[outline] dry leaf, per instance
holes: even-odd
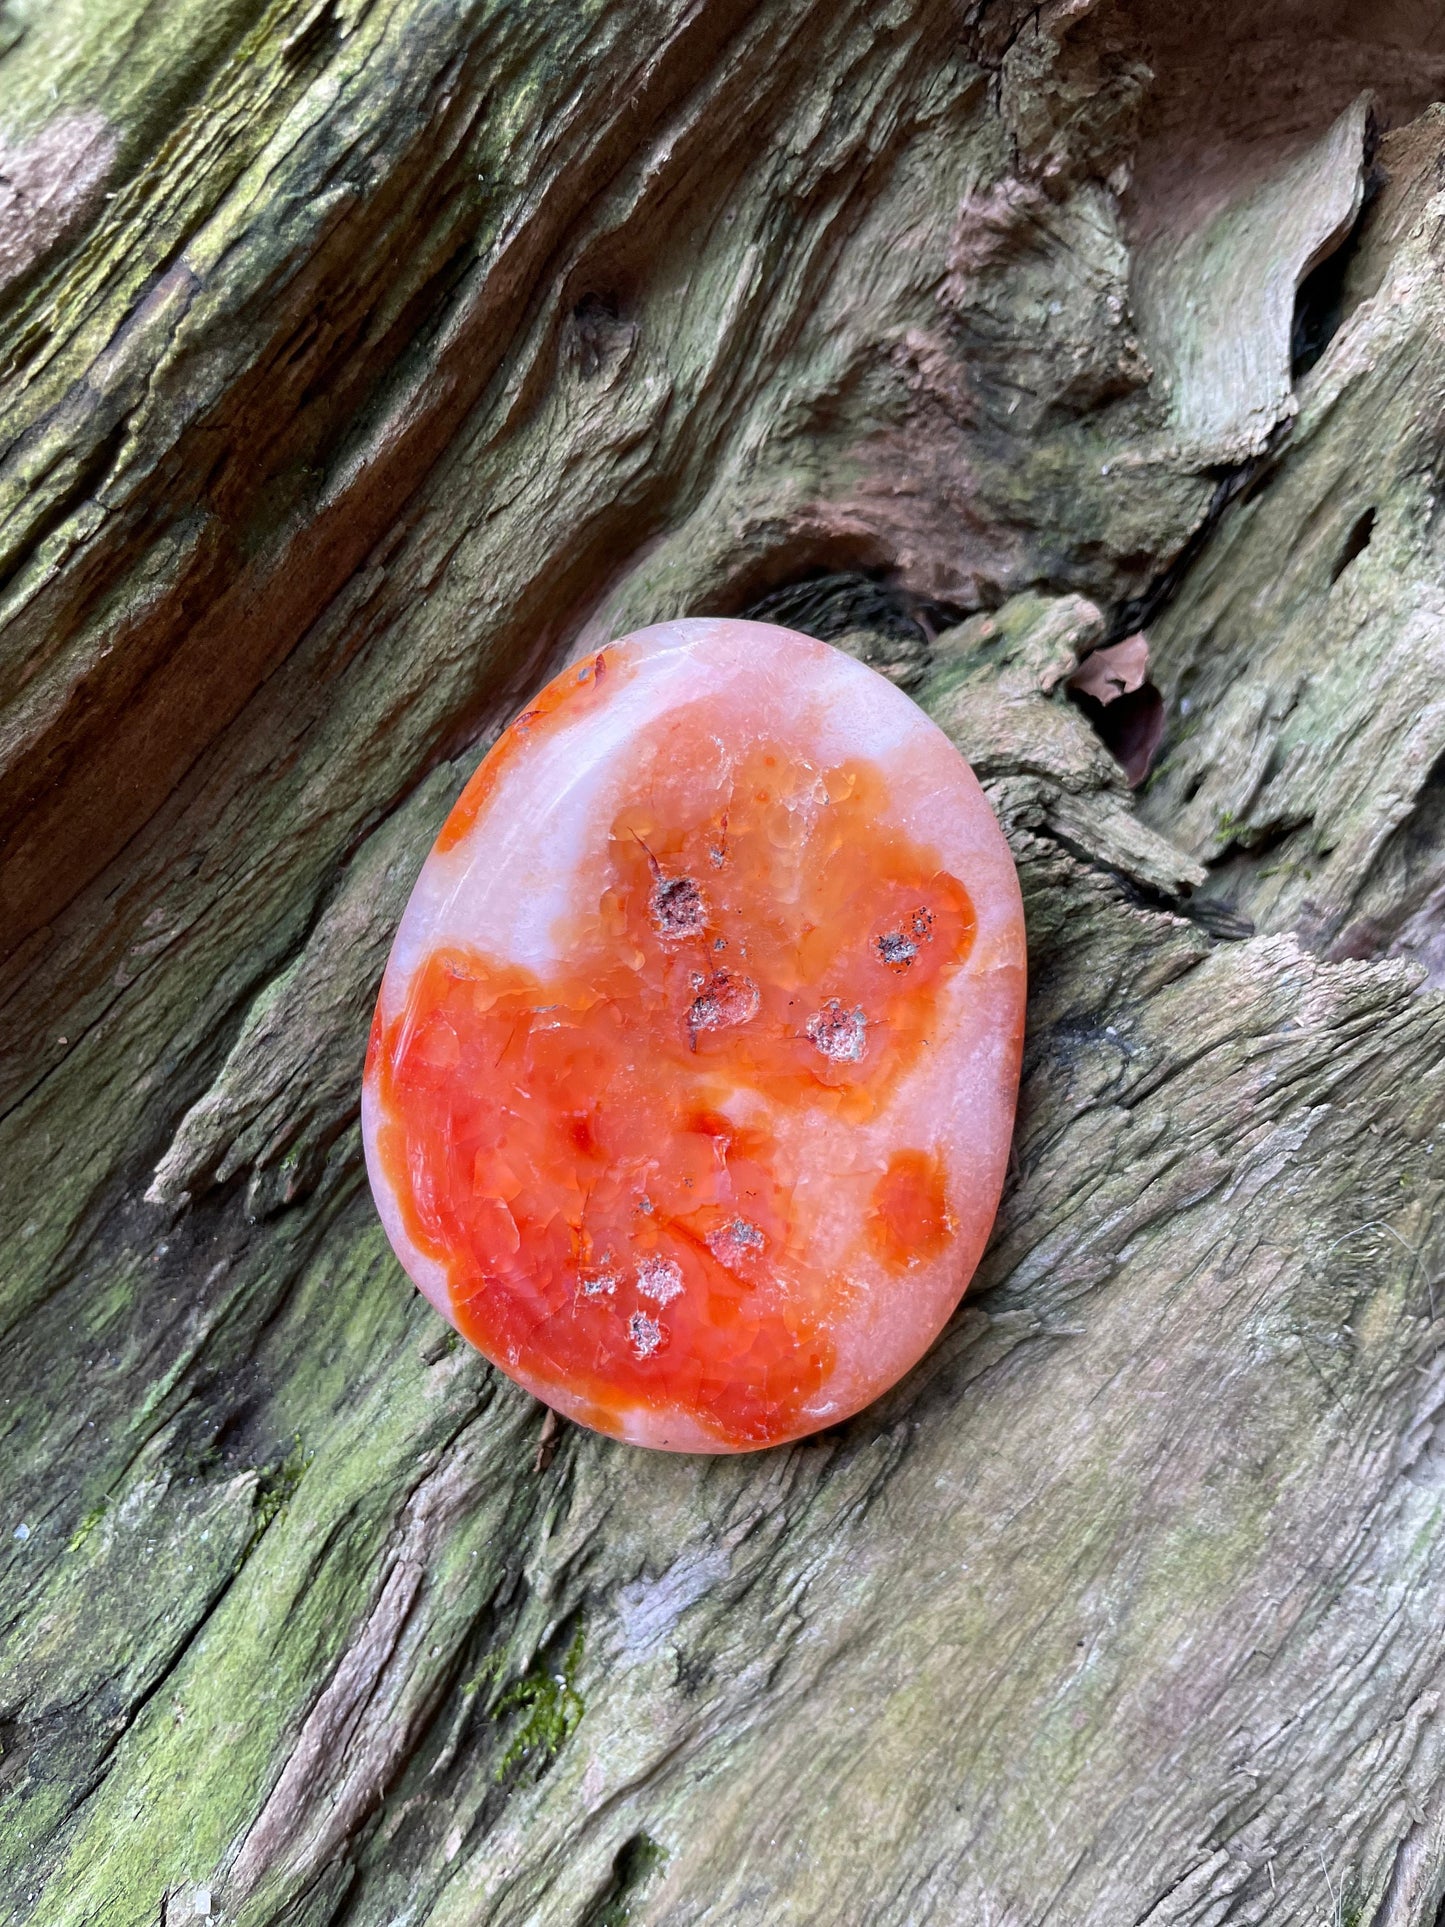
[[[1148,680],[1149,648],[1146,636],[1140,631],[1116,643],[1093,650],[1068,679],[1068,687],[1106,706],[1122,696],[1140,690]]]
[[[555,1454],[561,1431],[560,1419],[555,1410],[547,1408],[539,1436],[533,1464],[533,1473],[540,1474],[547,1470]]]

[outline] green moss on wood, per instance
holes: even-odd
[[[544,1665],[536,1667],[505,1692],[497,1702],[492,1716],[499,1719],[514,1711],[523,1715],[512,1731],[504,1753],[495,1770],[498,1781],[504,1778],[514,1767],[524,1762],[533,1773],[540,1774],[550,1765],[582,1720],[586,1705],[575,1683],[584,1651],[584,1625],[580,1620],[558,1667],[551,1671]]]

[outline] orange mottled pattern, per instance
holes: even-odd
[[[873,1191],[873,1213],[869,1221],[870,1243],[892,1266],[905,1268],[938,1256],[946,1249],[955,1227],[947,1205],[947,1172],[940,1155],[906,1148],[893,1154]]]
[[[601,866],[554,936],[562,963],[541,977],[477,948],[435,947],[412,973],[403,1009],[374,1032],[369,1068],[381,1106],[376,1147],[415,1248],[444,1267],[458,1327],[490,1357],[529,1381],[563,1388],[597,1428],[620,1434],[637,1406],[682,1409],[722,1447],[755,1447],[811,1429],[804,1409],[826,1384],[836,1356],[832,1337],[858,1290],[844,1262],[818,1263],[817,1213],[841,1202],[800,1181],[809,1117],[866,1125],[928,1045],[942,990],[974,941],[974,910],[964,885],[890,824],[885,776],[866,760],[819,768],[779,743],[756,744],[738,759],[722,753],[704,706],[692,704],[656,723],[636,748]],[[850,1187],[860,1255],[897,1273],[945,1248],[951,1233],[943,1156],[927,1145],[882,1155],[836,1184]],[[492,791],[493,777],[466,806],[469,828]]]

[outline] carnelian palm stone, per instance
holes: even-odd
[[[362,1119],[372,1187],[389,1239],[414,1283],[488,1358],[560,1413],[622,1440],[685,1452],[739,1452],[799,1437],[858,1411],[923,1355],[960,1298],[990,1232],[1008,1154],[1020,1056],[1025,976],[1021,898],[1006,842],[967,763],[908,697],[865,666],[827,645],[776,627],[736,620],[684,620],[636,632],[564,670],[500,738],[458,800],[418,878],[385,972],[368,1053]]]

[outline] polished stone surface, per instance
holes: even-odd
[[[1018,1075],[1025,979],[1022,907],[1007,844],[967,763],[907,696],[853,658],[792,632],[743,621],[683,620],[640,631],[567,668],[508,729],[459,799],[423,868],[398,933],[377,1006],[362,1104],[373,1192],[391,1241],[414,1282],[493,1362],[565,1415],[622,1439],[677,1450],[716,1452],[762,1447],[833,1424],[879,1395],[924,1353],[958,1301],[987,1239],[1006,1166]]]

